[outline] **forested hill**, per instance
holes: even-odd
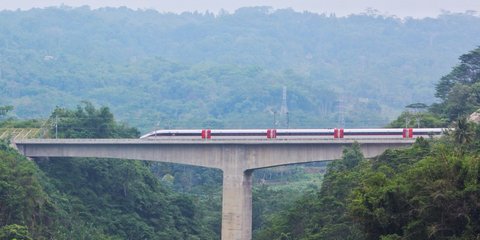
[[[302,239],[344,239],[359,240],[370,239],[393,240],[414,240],[421,239],[444,240],[461,240],[480,239],[480,122],[469,116],[474,110],[478,114],[480,106],[479,90],[480,83],[480,47],[461,55],[459,64],[436,84],[436,95],[442,100],[417,116],[424,125],[442,123],[453,128],[438,139],[429,139],[419,138],[411,148],[406,149],[388,150],[379,156],[371,159],[365,160],[358,145],[344,151],[343,159],[330,164],[320,190],[306,194],[284,211],[279,211],[268,217],[266,223],[256,231],[256,239]],[[391,123],[392,127],[404,126],[406,114],[402,114],[396,121]]]
[[[218,239],[219,218],[212,214],[192,196],[175,192],[168,180],[160,179],[151,171],[154,165],[150,162],[117,159],[73,158],[47,158],[27,159],[3,140],[0,140],[0,239],[36,240],[53,239],[63,240],[78,239],[112,240],[127,239],[166,239],[179,240]],[[52,115],[66,120],[59,127],[58,138],[138,138],[139,130],[117,122],[108,107],[95,108],[92,104],[86,102],[74,109],[56,108]],[[0,126],[8,122],[0,121]],[[210,216],[212,220],[207,219],[205,215]]]
[[[466,14],[443,15],[434,19],[401,19],[368,14],[340,17],[298,12],[288,9],[272,11],[269,7],[242,8],[232,14],[190,13],[177,14],[161,13],[152,10],[136,11],[125,8],[110,8],[98,9],[62,7],[24,11],[0,11],[0,103],[14,105],[18,117],[46,117],[55,106],[73,107],[81,100],[87,99],[98,104],[110,106],[118,117],[144,130],[159,127],[263,127],[272,126],[273,113],[280,108],[283,86],[287,86],[291,127],[332,127],[338,118],[339,101],[346,112],[346,127],[384,125],[407,105],[413,102],[433,103],[433,84],[454,65],[458,56],[480,44],[480,18]]]

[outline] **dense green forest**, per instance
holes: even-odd
[[[480,47],[460,56],[460,63],[453,68],[451,72],[441,78],[436,85],[436,91],[435,96],[441,101],[428,107],[426,106],[408,111],[403,112],[400,116],[389,124],[390,127],[404,127],[402,126],[415,127],[418,125],[425,127],[444,127],[449,125],[452,121],[472,114],[480,109]]]
[[[308,193],[291,206],[270,217],[268,222],[262,229],[257,231],[256,239],[413,239],[478,239],[480,235],[480,210],[479,206],[480,188],[480,167],[477,147],[480,143],[480,131],[478,125],[468,124],[466,131],[471,141],[467,143],[456,137],[460,128],[440,141],[435,141],[419,139],[413,147],[405,150],[389,150],[377,158],[365,161],[357,147],[346,151],[343,160],[330,163],[320,191]]]
[[[290,9],[274,10],[267,7],[242,8],[231,14],[191,13],[175,14],[123,8],[109,8],[99,9],[59,7],[24,11],[0,11],[0,102],[4,105],[13,105],[19,118],[44,117],[56,106],[72,108],[80,101],[87,100],[99,105],[110,106],[112,111],[119,119],[139,128],[143,132],[157,127],[168,128],[202,127],[225,128],[286,126],[284,116],[277,116],[278,123],[273,121],[274,113],[280,109],[283,85],[288,87],[289,127],[334,127],[344,111],[346,127],[362,127],[383,126],[403,110],[404,106],[414,102],[433,103],[434,83],[453,66],[458,56],[477,46],[480,40],[480,18],[470,14],[445,14],[435,18],[416,19],[364,14],[341,17],[294,11]]]
[[[221,128],[286,127],[286,121],[279,114],[283,86],[288,87],[289,127],[333,127],[344,110],[346,127],[368,127],[383,126],[400,114],[389,126],[455,127],[448,135],[439,140],[421,139],[410,149],[388,151],[375,159],[364,159],[357,145],[345,150],[343,159],[329,164],[323,177],[325,163],[254,171],[253,217],[254,239],[480,239],[480,169],[479,165],[480,127],[464,117],[480,108],[480,47],[480,18],[467,14],[446,14],[434,19],[405,19],[367,14],[339,17],[257,7],[240,9],[232,14],[189,13],[169,14],[147,10],[70,8],[55,8],[0,12],[0,127],[43,127],[49,130],[45,135],[66,138],[136,138],[143,132],[156,128],[208,127]],[[64,159],[58,158],[27,160],[2,141],[0,145],[0,239],[129,239],[220,239],[221,171],[179,165],[108,159]],[[455,66],[456,58],[461,55],[460,63]],[[400,113],[408,104],[410,111]],[[57,123],[57,134],[52,126]]]
[[[267,222],[256,232],[256,239],[381,239],[385,240],[416,239],[480,239],[480,151],[480,122],[470,122],[467,116],[480,109],[477,86],[480,82],[480,47],[460,56],[460,63],[436,85],[436,96],[442,100],[422,112],[404,113],[390,125],[396,127],[417,125],[416,117],[424,126],[449,126],[453,129],[440,139],[418,139],[411,148],[402,150],[389,150],[374,159],[364,159],[357,145],[345,150],[343,159],[330,164],[320,190],[310,192],[282,211],[270,215]]]
[[[28,160],[8,146],[8,142],[1,142],[0,147],[0,239],[186,239],[220,239],[221,201],[222,171],[183,165],[112,159],[68,158],[55,158]],[[325,162],[298,167],[281,167],[255,171],[254,203],[254,229],[258,229],[267,221],[266,216],[280,210],[309,190],[319,190]],[[135,138],[139,136],[138,130],[122,123],[118,123],[107,107],[96,108],[91,102],[83,102],[74,109],[56,108],[51,114],[50,119],[62,118],[57,128],[51,128],[48,135],[53,137],[56,131],[58,138]],[[1,127],[39,127],[40,121],[25,121],[8,118],[0,122]]]
[[[195,208],[194,200],[190,196],[176,192],[151,172],[151,163],[139,161],[104,159],[67,159],[57,158],[28,160],[8,146],[6,142],[1,142],[0,150],[0,239],[153,239],[216,239],[218,235],[215,231],[217,227],[204,225],[202,209]],[[52,114],[64,118],[69,126],[69,131],[61,131],[59,137],[69,138],[76,137],[104,138],[127,137],[138,137],[139,133],[136,129],[117,123],[109,109],[104,107],[98,109],[88,102],[72,110],[57,108]],[[213,220],[212,224],[219,225],[218,218]]]

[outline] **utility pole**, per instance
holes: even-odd
[[[410,109],[412,113],[415,118],[416,123],[418,128],[420,128],[421,122],[421,116],[425,109],[429,108],[428,107],[426,104],[422,103],[414,103],[406,106],[407,110],[407,112],[411,112],[407,109]]]
[[[276,127],[276,123],[277,125],[276,120],[276,113],[277,113],[274,109],[273,114],[273,127],[275,130]]]
[[[405,128],[408,128],[409,118],[409,113],[408,111],[405,115]]]
[[[281,116],[284,116],[285,118],[285,122],[284,122],[286,127],[288,128],[289,123],[288,114],[287,97],[287,88],[285,85],[283,88],[282,103],[280,111]]]
[[[344,128],[345,126],[345,105],[344,98],[342,95],[339,99],[338,106],[338,120],[337,124],[339,128]]]
[[[289,127],[289,114],[287,111],[286,116],[286,122],[287,120],[286,124],[287,130]]]
[[[3,57],[4,56],[0,55],[0,79],[3,79],[3,70],[2,72],[3,64]]]
[[[56,114],[55,119],[55,139],[58,139],[58,117]]]

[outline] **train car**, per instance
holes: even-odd
[[[208,138],[217,139],[264,139],[268,138],[269,134],[272,138],[272,133],[270,129],[225,129],[223,130],[210,130],[211,133]]]
[[[184,129],[182,130],[158,130],[150,132],[140,137],[142,139],[198,139],[202,138],[202,130],[196,129]]]
[[[185,139],[245,139],[263,139],[267,138],[267,135],[271,135],[272,131],[268,129],[229,129],[221,130],[199,129],[190,129],[188,130],[159,130],[153,131],[144,135],[139,138],[144,139],[180,139],[178,140]],[[273,134],[271,137],[272,138],[276,137]]]
[[[343,129],[343,138],[363,139],[366,138],[403,138],[432,137],[442,135],[445,129],[439,128],[402,128],[404,129],[398,128],[381,128],[379,129]]]
[[[453,130],[454,129],[442,128],[414,128],[412,131],[412,136],[415,137],[425,137],[423,138],[430,137],[434,137],[443,135],[446,132]]]
[[[176,139],[180,140],[185,139],[225,139],[304,139],[308,140],[321,139],[342,139],[395,138],[433,137],[442,135],[447,130],[440,128],[382,128],[360,129],[352,129],[334,128],[332,129],[226,129],[220,130],[212,129],[168,130],[161,130],[153,131],[142,136],[141,139]]]
[[[315,139],[328,138],[332,138],[334,135],[335,130],[333,129],[271,129],[271,131],[275,131],[275,138],[280,139]]]
[[[404,133],[409,130],[398,128],[385,128],[381,129],[339,129],[342,133],[341,135],[340,133],[338,138],[351,138],[355,139],[374,138],[407,138],[407,134],[406,136]]]

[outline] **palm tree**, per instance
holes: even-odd
[[[474,125],[468,121],[466,117],[461,117],[456,121],[454,130],[453,131],[453,136],[456,143],[461,144],[471,144],[474,138]]]

